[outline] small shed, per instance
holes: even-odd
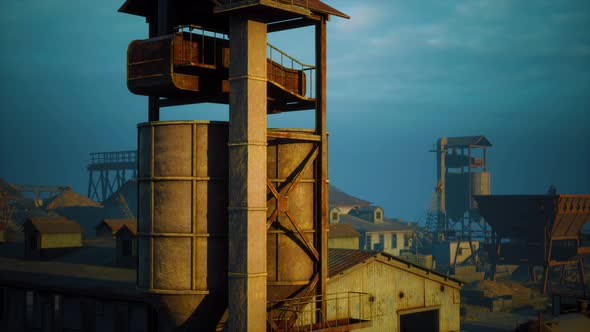
[[[131,265],[136,264],[137,250],[137,223],[133,224],[128,224],[124,225],[115,233],[116,243],[116,262],[120,264]]]
[[[329,224],[328,241],[328,248],[356,249],[359,249],[359,242],[360,234],[352,225],[348,224]]]
[[[337,294],[349,292],[367,293],[371,296],[361,302],[365,317],[371,317],[372,326],[361,331],[438,331],[443,332],[460,331],[460,290],[464,282],[382,252],[363,250],[329,249],[329,278],[327,282],[327,294]],[[339,310],[330,310],[328,320],[335,320],[360,304],[344,302],[336,304]]]
[[[113,237],[119,231],[122,226],[127,225],[137,225],[137,220],[134,218],[130,218],[126,219],[125,218],[121,219],[103,219],[95,228],[96,232],[96,236]]]
[[[71,250],[82,246],[82,228],[76,221],[70,220],[64,217],[54,216],[49,217],[37,217],[27,219],[23,226],[23,231],[25,235],[25,256],[29,257],[50,258]]]

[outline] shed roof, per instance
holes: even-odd
[[[450,280],[459,285],[460,286],[466,283],[465,282],[416,264],[410,262],[393,255],[383,252],[368,250],[345,249],[329,248],[328,253],[328,275],[330,279],[341,273],[351,269],[360,264],[365,263],[371,260],[381,259],[383,261],[394,261],[398,263],[397,267],[405,270],[416,269],[421,270],[425,278],[433,279],[433,275],[440,281],[445,281]]]
[[[137,234],[137,225],[136,223],[134,224],[130,224],[122,225],[118,231],[113,235],[116,237],[128,232],[134,236],[138,235]]]
[[[134,218],[120,218],[118,219],[103,219],[102,222],[97,225],[96,228],[100,227],[101,225],[105,225],[112,230],[113,234],[120,230],[120,228],[126,225],[132,225],[136,230],[137,220]]]
[[[294,5],[306,8],[313,12],[320,14],[338,16],[344,18],[350,18],[349,16],[334,8],[319,0],[293,0]],[[124,4],[119,8],[119,12],[142,16],[146,16],[150,8],[148,7],[154,5],[154,1],[144,0],[126,0]],[[213,1],[202,1],[207,8],[213,8]]]
[[[450,137],[447,138],[447,147],[467,147],[471,146],[482,147],[489,147],[493,145],[489,141],[483,134],[478,136],[472,136]]]
[[[359,237],[360,233],[357,231],[355,229],[352,225],[348,224],[344,224],[339,223],[335,224],[329,224],[328,226],[329,230],[328,235],[329,238],[352,238]]]
[[[373,205],[369,205],[371,206],[360,206],[353,209],[352,211],[365,212],[374,212],[378,209],[384,210],[379,206]]]
[[[45,234],[60,234],[79,233],[83,232],[81,226],[75,221],[59,216],[52,216],[48,217],[36,217],[27,219],[25,223],[28,227],[32,227],[40,233]]]
[[[405,231],[409,232],[414,230],[413,227],[407,225],[398,221],[386,219],[381,222],[377,223],[370,222],[354,216],[349,214],[340,214],[340,223],[345,224],[349,224],[353,226],[356,230],[362,233],[369,232],[400,232]]]

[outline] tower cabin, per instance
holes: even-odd
[[[181,1],[181,5],[169,8],[166,27],[156,27],[156,18],[148,1],[140,0],[127,0],[118,11],[130,14],[144,16],[150,24],[150,39],[131,41],[127,53],[127,86],[131,92],[138,95],[157,96],[158,107],[163,107],[207,102],[229,104],[229,79],[230,57],[228,15],[236,14],[252,16],[267,23],[267,31],[272,32],[314,25],[323,17],[330,15],[349,18],[347,15],[317,0],[264,0],[248,1],[232,0],[210,1]],[[315,86],[316,66],[304,63],[267,42],[267,113],[275,113],[299,110],[314,109],[316,101]]]

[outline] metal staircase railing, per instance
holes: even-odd
[[[301,82],[300,91],[299,95],[306,98],[314,98],[314,80],[316,67],[313,65],[306,64],[299,61],[270,43],[267,43],[267,57],[271,62],[279,65],[286,70],[278,71],[270,71],[268,75],[269,80],[283,86],[287,86],[286,81],[292,79],[299,79]],[[299,75],[300,72],[302,77],[296,77],[293,75]]]

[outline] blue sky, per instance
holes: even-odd
[[[387,215],[411,220],[424,215],[435,181],[435,155],[428,151],[439,136],[486,135],[494,145],[489,152],[489,168],[492,173],[492,192],[502,194],[542,194],[551,183],[564,193],[590,193],[590,1],[441,1],[332,0],[326,2],[350,15],[352,20],[333,18],[328,24],[328,115],[330,135],[330,178],[332,183],[351,193],[383,206]],[[129,41],[147,37],[147,26],[144,19],[115,12],[123,1],[20,0],[0,2],[0,159],[0,177],[14,183],[72,185],[78,192],[86,193],[87,181],[86,167],[89,152],[134,149],[136,142],[136,124],[147,119],[147,98],[130,94],[125,85],[125,52]],[[306,62],[313,62],[313,30],[301,30],[269,35],[269,41]],[[227,105],[193,105],[162,111],[162,119],[227,119]],[[269,117],[270,126],[311,126],[311,111]]]

